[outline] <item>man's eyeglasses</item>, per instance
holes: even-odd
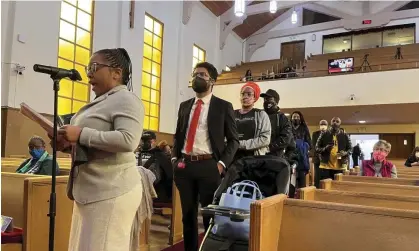
[[[86,74],[92,73],[92,74],[96,72],[98,70],[103,67],[108,67],[115,68],[111,66],[110,65],[98,63],[94,62],[94,63],[89,64],[91,65],[86,66],[85,71],[86,69]]]
[[[209,76],[207,73],[203,72],[195,72],[190,75],[193,77],[194,77],[198,76],[202,78],[206,77],[210,77]]]

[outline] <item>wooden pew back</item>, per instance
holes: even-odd
[[[400,196],[419,196],[419,186],[401,185],[386,184],[374,183],[356,182],[340,181],[334,181],[330,179],[320,180],[320,186],[322,189],[329,190],[350,191],[353,192],[364,192],[378,194],[384,194]]]
[[[8,173],[1,172],[1,214],[7,216],[12,217],[14,226],[18,227],[23,228],[25,224],[24,209],[24,193],[25,179],[30,178],[39,177],[43,177],[39,175],[24,174]]]
[[[403,196],[397,195],[377,194],[362,192],[356,192],[338,191],[318,189],[314,187],[308,187],[299,189],[300,199],[314,201],[330,202],[339,203],[360,205],[390,208],[398,209],[419,210],[419,196]]]
[[[287,199],[285,195],[278,195],[254,202],[251,206],[250,235],[249,251],[256,251],[266,250],[273,251],[335,251],[371,250],[390,251],[398,250],[409,251],[416,251],[419,244],[419,227],[419,212],[414,211],[371,207],[322,202]],[[304,238],[297,238],[303,234]]]
[[[25,197],[26,223],[24,229],[24,241],[27,251],[48,250],[49,218],[47,215],[49,212],[49,202],[51,187],[51,177],[47,176],[36,178],[30,178],[25,180]],[[56,182],[56,206],[55,229],[55,250],[60,251],[68,250],[68,245],[71,226],[73,206],[73,202],[67,198],[66,191],[68,176],[58,176]]]
[[[362,182],[371,183],[393,184],[398,185],[406,185],[419,186],[419,179],[398,178],[397,179],[387,178],[370,177],[360,176],[350,175],[336,174],[335,176],[335,180],[342,181]]]

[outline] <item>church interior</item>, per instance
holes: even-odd
[[[40,251],[49,249],[51,187],[55,186],[56,202],[54,251],[69,251],[69,239],[74,202],[67,198],[66,189],[73,161],[69,153],[57,152],[57,162],[61,170],[54,183],[49,175],[16,172],[23,162],[29,157],[28,142],[35,135],[46,140],[45,151],[52,153],[47,131],[40,124],[21,113],[21,103],[26,104],[52,122],[54,118],[54,86],[50,77],[33,71],[33,65],[38,64],[77,70],[81,76],[79,82],[64,78],[59,84],[57,111],[59,116],[74,114],[95,98],[85,70],[93,53],[105,48],[125,48],[132,60],[132,90],[145,106],[143,128],[155,133],[157,142],[165,141],[169,147],[173,147],[180,103],[196,96],[191,85],[191,76],[197,63],[208,62],[215,66],[219,74],[212,91],[213,95],[231,103],[235,110],[241,107],[241,88],[248,81],[256,82],[263,93],[272,88],[280,95],[279,108],[290,120],[295,111],[301,112],[311,134],[319,129],[319,121],[340,117],[342,130],[351,140],[352,146],[360,145],[362,157],[368,160],[372,158],[374,144],[381,139],[390,143],[392,148],[387,157],[397,169],[397,179],[359,176],[352,159],[349,164],[352,168],[329,179],[322,180],[316,189],[313,158],[314,151],[310,151],[310,170],[306,175],[306,186],[298,189],[294,199],[281,194],[257,200],[250,205],[248,251],[351,251],[413,251],[419,248],[419,166],[407,167],[404,162],[419,149],[419,1],[251,1],[245,0],[223,1],[121,1],[59,0],[55,1],[1,1],[1,59],[1,181],[2,251]],[[173,182],[170,202],[153,202],[153,215],[141,222],[138,251],[183,251],[182,209],[178,190]],[[199,220],[200,239],[204,237],[204,225]],[[255,108],[263,109],[263,99],[255,102]],[[6,219],[13,220],[6,231],[3,227]]]

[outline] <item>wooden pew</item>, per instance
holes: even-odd
[[[49,211],[49,201],[51,185],[51,177],[47,176],[34,175],[10,173],[1,173],[2,181],[2,214],[13,217],[15,226],[20,227],[24,229],[24,250],[29,251],[48,250],[48,242],[49,220],[47,215]],[[73,202],[68,199],[66,195],[66,189],[68,176],[59,176],[57,179],[56,193],[57,197],[57,210],[55,232],[55,250],[60,251],[68,250],[69,233],[70,231]]]
[[[287,199],[285,195],[277,195],[256,201],[251,204],[249,251],[325,251],[352,251],[356,250],[387,251],[401,250],[406,251],[416,251],[419,244],[419,212],[415,211],[372,207],[323,202]]]
[[[335,176],[335,180],[340,181],[364,182],[369,183],[376,183],[389,184],[402,185],[406,185],[419,186],[419,179],[396,178],[392,179],[393,178],[384,178],[370,177],[360,176],[350,175],[336,174]]]
[[[364,192],[380,194],[386,194],[400,196],[419,196],[419,186],[401,185],[388,184],[372,183],[359,182],[339,181],[335,181],[331,179],[325,179],[320,181],[320,185],[321,189],[330,190],[348,191],[355,192]]]
[[[18,166],[14,165],[2,165],[1,168],[1,172],[16,173]],[[70,172],[70,168],[64,167],[62,168],[60,168],[60,172],[59,176],[68,176]]]
[[[172,190],[172,212],[171,223],[169,241],[169,245],[173,245],[183,240],[183,230],[182,215],[182,211],[179,192],[174,182],[173,181]]]
[[[300,199],[312,201],[332,202],[337,203],[351,204],[369,206],[381,207],[398,209],[417,210],[419,211],[419,197],[411,196],[390,195],[386,194],[376,194],[364,192],[359,192],[337,191],[329,190],[317,189],[313,186],[299,189]]]
[[[2,190],[2,215],[6,215],[14,218],[14,225],[24,229],[24,241],[25,251],[31,251],[48,250],[48,242],[49,220],[47,216],[49,209],[49,199],[51,187],[51,177],[38,175],[9,173],[2,172]],[[68,176],[57,176],[56,191],[57,201],[56,208],[57,212],[56,216],[55,235],[55,250],[60,251],[67,251],[68,247],[70,229],[72,216],[73,202],[67,198],[66,191]],[[140,251],[148,251],[150,242],[149,237],[151,220],[147,220],[141,225],[140,242]]]
[[[23,251],[23,245],[19,243],[11,243],[9,244],[1,244],[1,250],[4,251]]]

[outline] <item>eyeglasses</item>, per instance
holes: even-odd
[[[254,93],[250,92],[244,92],[240,93],[241,97],[254,97]]]
[[[28,145],[29,150],[38,149],[43,148],[41,147],[45,147],[42,145]]]
[[[108,67],[115,68],[111,66],[110,65],[98,63],[94,62],[94,63],[89,64],[91,65],[86,66],[85,71],[86,69],[86,74],[92,73],[92,74],[99,70],[100,68],[104,67]]]
[[[195,72],[190,75],[193,77],[194,77],[198,76],[202,78],[206,77],[210,77],[209,76],[207,73],[203,72]]]
[[[381,147],[377,147],[373,148],[374,151],[378,151],[388,153],[390,152],[386,149]]]

